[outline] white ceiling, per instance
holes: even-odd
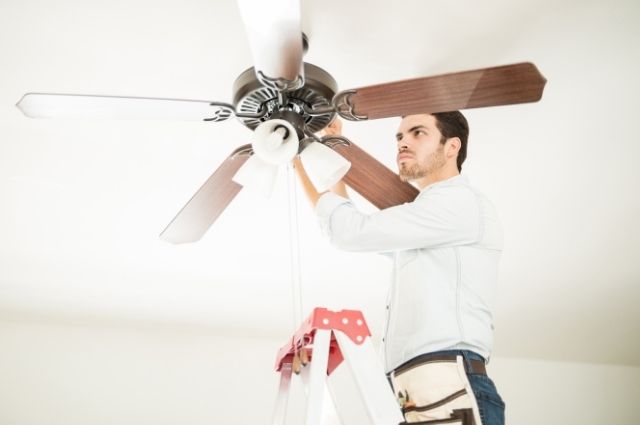
[[[200,243],[176,247],[162,242],[156,236],[234,147],[249,142],[250,132],[234,120],[222,123],[29,120],[13,106],[25,92],[86,93],[231,101],[233,79],[252,64],[235,1],[98,0],[1,0],[0,15],[0,315],[67,320],[87,320],[211,327],[216,332],[269,335],[285,340],[293,326],[287,180],[285,173],[272,200],[261,201],[242,192]],[[640,4],[636,1],[434,1],[303,0],[303,28],[311,40],[306,60],[329,71],[343,89],[408,78],[532,60],[549,80],[541,103],[468,111],[472,136],[464,173],[496,203],[505,225],[506,239],[496,317],[496,355],[640,365],[640,234],[637,219],[640,214],[637,114],[640,110],[639,64]],[[378,255],[337,252],[322,239],[311,210],[297,190],[303,306],[306,314],[312,306],[365,309],[376,333],[380,331],[389,265]],[[397,119],[345,124],[345,134],[392,168]]]

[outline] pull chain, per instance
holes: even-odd
[[[289,163],[287,167],[288,197],[289,211],[289,227],[291,267],[292,300],[293,318],[292,316],[294,333],[301,324],[303,311],[301,279],[300,254],[299,234],[296,183],[293,163]]]

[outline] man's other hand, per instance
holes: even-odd
[[[342,121],[336,117],[329,125],[317,133],[320,137],[329,136],[342,136]]]

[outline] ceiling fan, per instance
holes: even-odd
[[[234,116],[251,131],[269,127],[266,133],[280,136],[275,145],[281,145],[291,132],[296,140],[296,153],[302,154],[311,144],[328,146],[352,163],[343,181],[378,208],[385,208],[414,200],[417,190],[352,142],[343,137],[316,137],[316,133],[324,128],[338,115],[346,120],[360,121],[422,113],[431,113],[473,108],[534,102],[541,98],[546,80],[532,63],[522,63],[406,80],[340,91],[333,77],[321,68],[302,61],[309,42],[300,27],[300,0],[237,0],[250,44],[254,66],[241,74],[234,83],[232,103],[176,99],[41,93],[26,93],[16,105],[27,117],[38,118],[176,119],[218,122]],[[256,145],[247,144],[234,150],[185,205],[161,234],[161,238],[172,243],[184,243],[198,241],[243,187],[232,179],[250,157],[256,156]]]

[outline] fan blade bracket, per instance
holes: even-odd
[[[297,76],[293,79],[288,79],[280,77],[271,77],[267,76],[261,71],[257,71],[256,76],[258,80],[264,86],[270,88],[279,92],[283,92],[294,91],[299,89],[303,87],[305,83],[304,77],[302,73]]]
[[[229,156],[230,159],[234,159],[240,156],[248,156],[253,155],[254,152],[251,144],[247,144],[239,147],[234,150]]]
[[[357,90],[353,89],[339,92],[333,97],[332,101],[332,105],[335,111],[343,118],[352,121],[361,121],[368,120],[368,117],[365,115],[361,115],[357,114],[354,110],[354,105],[352,101],[352,97],[357,94]]]
[[[310,116],[320,116],[328,114],[333,114],[337,112],[337,108],[333,105],[327,105],[325,104],[318,106],[303,104],[302,106],[304,113]]]
[[[238,118],[256,119],[260,119],[264,117],[267,113],[267,109],[263,106],[255,113],[245,112],[237,112],[234,106],[230,104],[221,102],[211,102],[210,106],[218,108],[219,109],[215,110],[212,117],[203,119],[204,121],[213,122],[220,122],[225,120],[231,117],[232,115]]]
[[[204,118],[203,121],[212,122],[218,122],[225,121],[233,115],[235,115],[235,108],[231,105],[226,103],[216,102],[211,102],[210,106],[218,108],[219,109],[215,110],[212,116],[208,118]]]
[[[325,136],[318,140],[322,143],[335,150],[338,145],[347,147],[352,145],[352,142],[344,136],[333,135],[329,136]]]

